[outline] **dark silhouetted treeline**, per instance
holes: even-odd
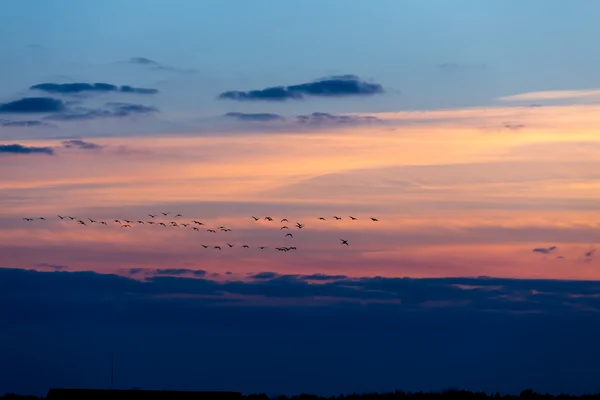
[[[537,392],[528,389],[523,391],[518,395],[487,394],[483,392],[474,392],[462,390],[448,390],[441,392],[409,392],[397,391],[385,393],[342,394],[328,397],[306,394],[291,396],[282,395],[278,396],[269,396],[265,394],[253,394],[241,396],[240,399],[257,400],[337,400],[368,400],[372,399],[385,400],[394,400],[398,399],[407,400],[516,400],[600,400],[600,393],[596,394],[578,395],[580,396],[564,394],[556,395],[535,393]],[[44,399],[45,397],[28,396],[12,394],[5,394],[4,396],[0,396],[0,400],[33,400]]]

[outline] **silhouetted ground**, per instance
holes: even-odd
[[[502,395],[498,393],[491,395],[481,392],[476,392],[456,390],[449,390],[442,392],[422,392],[410,393],[399,391],[385,393],[343,394],[327,397],[307,394],[303,394],[295,396],[283,396],[270,397],[265,394],[257,394],[243,395],[239,397],[241,399],[256,400],[314,400],[325,399],[332,400],[336,399],[353,400],[367,400],[371,399],[390,400],[394,399],[413,400],[486,400],[484,399],[522,400],[600,400],[600,393],[596,394],[580,395],[579,396],[564,394],[559,395],[543,394],[537,393],[528,389],[523,391],[518,395]],[[5,394],[0,400],[30,400],[43,399],[46,397],[27,396],[11,394]],[[130,391],[133,398],[143,398],[144,390]],[[198,392],[198,398],[207,398]],[[109,391],[102,391],[103,396],[111,392]],[[174,399],[179,396],[175,395],[169,397]],[[190,398],[189,393],[186,393],[186,398]],[[108,395],[104,398],[110,399],[112,397]],[[170,392],[170,394],[174,394],[178,392]],[[98,398],[95,395],[90,397]],[[84,397],[80,400],[86,400]],[[122,393],[125,391],[117,391]]]

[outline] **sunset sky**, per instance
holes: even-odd
[[[109,356],[114,351],[121,364],[118,387],[330,393],[372,390],[435,390],[449,387],[506,392],[525,389],[574,392],[600,391],[597,381],[600,322],[600,153],[600,54],[596,48],[600,2],[546,0],[306,1],[168,1],[6,0],[0,32],[0,321],[7,329],[0,330],[0,371],[0,392],[43,394],[50,387],[106,387]],[[508,369],[520,357],[521,366]]]

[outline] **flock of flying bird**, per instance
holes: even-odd
[[[163,212],[159,214],[148,214],[149,220],[112,219],[111,223],[117,224],[122,228],[132,228],[135,224],[153,225],[165,227],[181,227],[185,228],[190,227],[195,231],[200,232],[200,227],[207,227],[202,221],[194,220],[185,223],[180,220],[176,221],[160,222],[154,218],[161,216],[166,217],[171,213],[167,212]],[[108,225],[107,221],[96,220],[89,218],[86,220],[71,216],[65,215],[56,215],[61,220],[72,221],[80,225],[87,226],[90,224]],[[214,229],[204,229],[210,233],[216,233],[218,230],[222,232],[228,232],[232,230],[224,226],[220,226]],[[275,247],[275,250],[285,252],[298,249],[294,246],[283,246],[281,247]],[[26,217],[22,219],[29,222],[40,220],[46,220],[46,217],[38,217],[34,218]],[[221,246],[217,245],[207,245],[201,244],[202,248],[207,248],[211,247],[216,250],[222,250]],[[340,239],[340,245],[344,245],[349,246],[348,239]],[[305,225],[298,222],[293,226],[298,229],[303,229]],[[273,218],[269,216],[264,216],[263,220],[274,222]],[[292,238],[295,236],[291,233],[286,233],[284,238]],[[279,223],[289,223],[288,218],[282,218]],[[290,229],[287,225],[282,225],[279,230]],[[258,222],[262,218],[251,216],[254,221]],[[180,213],[174,215],[174,218],[179,218],[184,216]],[[377,218],[371,217],[369,219],[374,222],[380,221]],[[356,217],[348,216],[352,221],[359,220]],[[231,249],[236,244],[225,243]],[[336,220],[340,220],[343,218],[338,216],[332,216]],[[318,220],[326,221],[326,217],[318,217]],[[266,246],[257,246],[262,250],[269,248]],[[246,243],[241,248],[251,248]]]

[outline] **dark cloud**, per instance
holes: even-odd
[[[107,118],[122,118],[137,115],[145,115],[158,112],[158,109],[154,107],[136,104],[111,102],[104,104],[108,109],[91,109],[83,107],[76,107],[64,110],[65,111],[59,113],[50,115],[44,118],[50,120],[68,121],[77,120],[85,120]]]
[[[34,266],[41,268],[48,268],[56,271],[67,270],[69,266],[53,264],[45,263],[39,263]]]
[[[42,83],[30,87],[31,90],[38,90],[58,94],[74,94],[86,92],[116,92],[142,94],[154,94],[158,93],[158,89],[136,88],[128,85],[118,86],[106,83],[67,83],[63,84],[53,83]]]
[[[31,120],[8,120],[0,119],[0,126],[7,127],[54,127],[54,125],[46,123],[41,121]]]
[[[75,140],[71,140],[63,141],[62,143],[64,148],[76,148],[80,149],[91,150],[102,149],[104,146],[99,145],[94,143],[88,142],[82,140],[74,139]]]
[[[54,155],[54,150],[49,147],[37,147],[25,146],[18,144],[11,144],[7,145],[0,145],[0,154],[41,154]]]
[[[252,275],[250,275],[249,278],[256,279],[271,279],[280,276],[278,273],[274,272],[262,272]]]
[[[206,275],[206,271],[202,270],[196,270],[181,268],[169,268],[167,269],[157,269],[156,268],[155,273],[159,275],[172,275],[170,276],[186,275],[191,274],[195,276],[204,276]]]
[[[361,123],[382,122],[379,118],[372,116],[364,116],[342,115],[337,115],[326,113],[319,112],[315,112],[309,115],[300,115],[296,117],[296,121],[303,124],[356,124]]]
[[[545,254],[549,254],[553,251],[557,249],[557,247],[556,246],[552,246],[548,248],[535,248],[531,251]]]
[[[105,387],[113,353],[115,357],[115,376],[117,385],[172,388],[187,390],[210,387],[251,392],[313,392],[326,395],[342,392],[373,392],[398,387],[408,391],[435,390],[456,386],[490,392],[514,392],[530,386],[541,392],[596,392],[598,383],[600,348],[596,342],[600,332],[600,281],[525,280],[490,278],[432,278],[426,279],[367,277],[308,283],[305,275],[281,275],[269,280],[216,282],[207,279],[172,276],[153,276],[145,280],[88,272],[45,272],[0,268],[0,368],[3,372],[0,392],[45,394],[49,386],[82,387]]]
[[[134,275],[142,273],[149,271],[149,269],[145,268],[131,268],[127,270],[128,273]]]
[[[307,280],[322,281],[339,280],[343,279],[347,279],[349,278],[345,275],[330,275],[319,273],[321,274],[317,274],[307,275],[302,276],[302,279]]]
[[[224,115],[227,117],[235,118],[242,121],[273,121],[284,120],[285,118],[277,114],[269,113],[249,113],[233,112],[229,112]]]
[[[65,110],[66,106],[61,100],[52,98],[40,97],[32,97],[28,98],[24,98],[7,103],[0,104],[0,113],[42,113],[59,112]]]
[[[352,75],[343,75],[322,79],[312,82],[284,87],[284,86],[271,87],[260,90],[240,91],[227,91],[220,94],[218,98],[240,101],[252,101],[256,100],[275,101],[284,101],[290,99],[302,99],[305,95],[312,96],[333,97],[356,96],[363,96],[372,95],[385,92],[383,87],[379,84],[365,82],[356,76]]]
[[[141,281],[115,275],[106,275],[89,272],[75,272],[59,275],[47,275],[42,272],[0,269],[0,278],[6,274],[6,280],[0,279],[0,293],[14,276],[24,279],[45,280],[62,288],[58,291],[40,292],[40,295],[52,295],[72,287],[90,294],[100,291],[113,292],[117,290],[133,296],[180,295],[200,295],[221,296],[226,293],[244,296],[262,296],[273,299],[309,299],[321,296],[344,302],[351,301],[377,301],[392,302],[402,309],[411,310],[426,307],[432,302],[442,302],[449,307],[460,305],[475,310],[494,310],[506,312],[522,311],[551,312],[558,310],[568,311],[572,309],[565,301],[600,310],[600,282],[587,281],[531,280],[488,278],[435,278],[421,279],[376,277],[350,278],[342,276],[320,274],[306,275],[284,275],[274,272],[263,272],[250,276],[253,280],[248,282],[240,281],[219,282],[202,278],[207,271],[182,268],[153,269],[155,275]],[[130,275],[153,270],[134,268],[129,270]],[[522,300],[517,303],[505,299],[518,298]],[[195,275],[196,278],[181,276],[186,274]],[[321,283],[308,283],[313,280]]]

